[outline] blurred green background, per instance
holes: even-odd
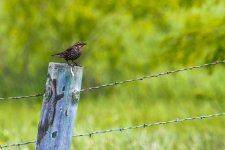
[[[78,41],[84,41],[89,44],[83,49],[83,55],[78,61],[84,67],[83,88],[167,71],[225,59],[225,0],[159,0],[155,1],[139,0],[101,1],[95,0],[91,1],[59,0],[52,1],[38,0],[0,0],[0,97],[35,94],[44,92],[47,75],[47,66],[50,61],[65,62],[61,59],[50,57],[53,53],[63,50]],[[118,86],[82,93],[77,116],[74,134],[127,126],[171,120],[181,118],[225,112],[225,82],[225,65],[217,65],[212,67],[185,72]],[[165,149],[171,150],[176,149],[188,150],[193,149],[225,149],[225,120],[223,116],[204,120],[187,122],[127,131],[120,133],[113,133],[98,135],[91,137],[73,138],[72,149]],[[0,145],[28,141],[36,139],[38,123],[40,117],[42,97],[27,100],[9,101],[0,101]],[[32,144],[13,149],[33,149],[36,145]]]

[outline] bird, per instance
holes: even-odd
[[[76,62],[73,61],[77,59],[81,56],[81,49],[84,45],[88,45],[84,42],[78,42],[68,48],[64,51],[53,54],[50,56],[56,56],[62,58],[64,58],[70,66],[69,61],[71,61],[76,65],[77,65]]]

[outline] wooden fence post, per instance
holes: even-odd
[[[38,133],[36,146],[36,150],[69,150],[71,145],[74,123],[76,116],[77,109],[79,100],[82,77],[82,67],[76,66],[70,66],[66,64],[58,63],[49,63],[48,72],[48,76],[46,84],[46,91],[44,96],[43,101],[41,116],[38,128]]]

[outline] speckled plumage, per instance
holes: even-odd
[[[78,59],[81,55],[81,48],[85,45],[87,44],[83,42],[78,42],[76,43],[72,46],[66,49],[65,51],[54,54],[51,56],[57,56],[65,59],[67,62],[70,61],[74,62],[74,60]]]

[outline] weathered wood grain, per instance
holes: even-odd
[[[46,84],[46,90],[43,101],[41,117],[38,128],[38,134],[36,146],[36,150],[69,150],[71,143],[75,119],[78,106],[81,85],[82,79],[82,67],[76,66],[70,66],[66,64],[56,63],[50,63],[48,69],[48,76]]]

